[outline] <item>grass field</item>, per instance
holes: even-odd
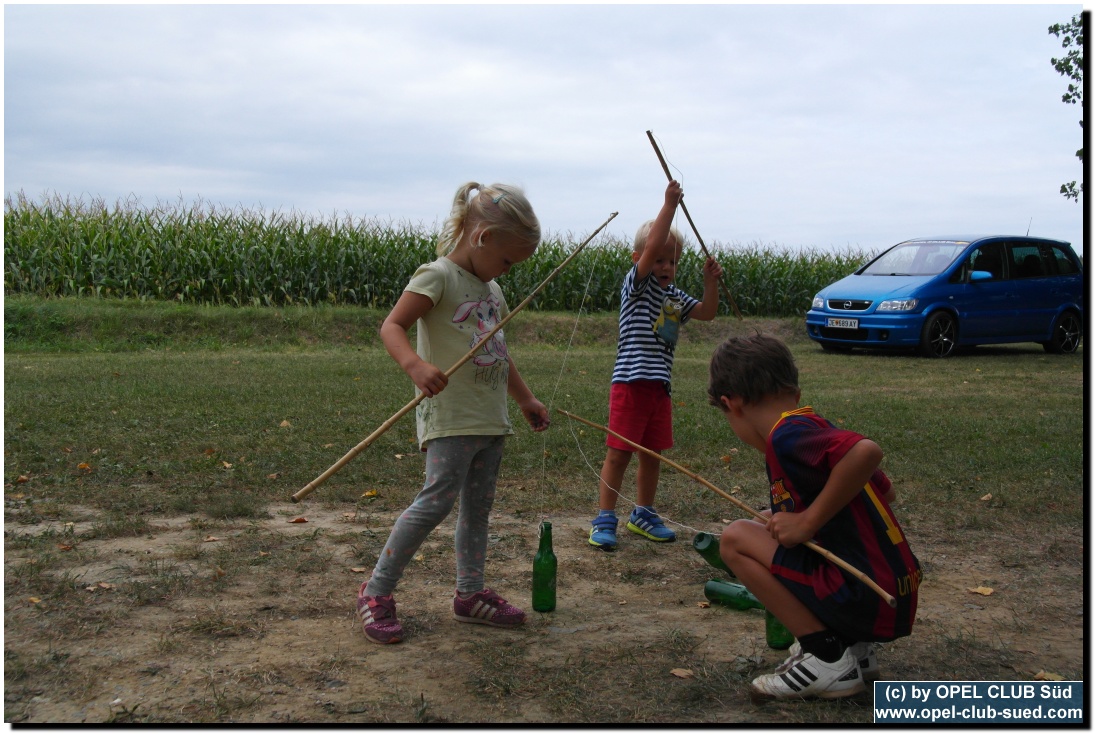
[[[604,439],[555,415],[552,430],[536,435],[521,426],[507,444],[487,575],[506,578],[514,601],[525,599],[538,518],[555,518],[561,567],[560,611],[518,633],[453,630],[440,606],[411,598],[451,584],[451,544],[442,528],[406,581],[411,638],[400,646],[374,647],[353,631],[352,589],[373,564],[393,520],[420,489],[422,467],[408,417],[298,506],[287,500],[412,398],[411,385],[375,338],[382,311],[347,306],[248,308],[10,297],[5,302],[5,719],[10,722],[262,722],[648,722],[869,723],[871,708],[859,702],[754,707],[743,697],[748,680],[778,663],[778,654],[721,633],[737,613],[692,609],[709,571],[686,544],[696,529],[716,531],[739,512],[680,473],[664,471],[657,502],[685,542],[668,548],[634,544],[612,556],[590,551],[582,529],[593,508]],[[674,461],[757,504],[767,493],[762,458],[738,442],[705,396],[707,359],[720,338],[749,329],[775,332],[789,343],[799,365],[804,401],[829,418],[878,441],[899,496],[896,510],[926,571],[918,629],[882,654],[892,678],[1028,679],[1046,673],[1083,680],[1085,671],[1070,635],[1083,636],[1084,353],[1053,357],[1034,344],[979,348],[942,361],[881,352],[826,354],[803,336],[801,318],[720,320],[685,327],[674,370]],[[615,337],[615,316],[542,312],[518,315],[506,330],[511,352],[539,399],[604,424]],[[625,633],[660,652],[656,677],[632,645],[606,645]],[[645,595],[682,603],[645,611],[616,601]],[[674,665],[693,672],[687,680],[661,678]],[[995,589],[985,598],[966,591],[979,586]]]

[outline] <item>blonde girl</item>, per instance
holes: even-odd
[[[446,378],[443,368],[458,363],[509,311],[496,279],[532,255],[541,238],[539,222],[520,188],[501,184],[483,185],[470,181],[458,189],[437,246],[438,259],[419,267],[379,330],[388,353],[414,382],[417,391],[426,396],[416,408],[418,442],[426,457],[426,481],[416,499],[398,518],[369,579],[358,588],[357,610],[365,636],[375,643],[398,643],[404,636],[392,594],[406,566],[430,532],[448,516],[459,498],[459,510],[455,529],[456,589],[453,600],[454,616],[458,621],[504,627],[522,625],[525,613],[485,586],[484,566],[488,525],[505,436],[514,434],[507,412],[507,396],[512,397],[534,431],[543,431],[549,424],[547,409],[528,388],[509,355],[503,329],[484,343],[469,362]],[[407,331],[417,323],[417,349],[411,347]]]

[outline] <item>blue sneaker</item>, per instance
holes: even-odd
[[[617,543],[617,535],[616,535],[618,520],[616,515],[598,515],[592,522],[592,526],[589,538],[589,543],[594,546],[606,551],[611,551],[616,549]]]
[[[659,515],[655,512],[652,506],[637,506],[631,514],[627,525],[627,529],[650,540],[658,542],[670,542],[676,539],[675,532],[666,527]]]

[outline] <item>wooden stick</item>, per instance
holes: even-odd
[[[720,495],[754,516],[768,522],[763,514],[725,492],[700,476],[661,455],[634,442],[605,427],[558,408],[554,409],[565,416],[600,430],[615,437],[636,449],[665,463]],[[804,545],[820,554],[828,560],[852,574],[878,594],[892,608],[896,608],[896,599],[880,587],[864,573],[812,541],[805,541]]]
[[[682,198],[680,206],[700,244],[702,250],[707,257],[712,257],[697,229]],[[674,179],[663,156],[653,136],[652,132],[648,130],[646,133],[655,151],[668,180]],[[720,279],[720,285],[735,314],[739,320],[744,319],[726,284],[724,279]]]
[[[619,212],[614,212],[558,266],[515,308],[493,328],[488,332],[458,361],[444,373],[448,378],[475,355],[482,345],[486,343],[499,331],[541,291],[611,220],[617,216]],[[371,434],[354,447],[322,474],[291,496],[292,502],[297,503],[309,494],[363,450],[392,427],[394,423],[414,408],[426,397],[424,393],[419,393],[416,397],[393,415]]]

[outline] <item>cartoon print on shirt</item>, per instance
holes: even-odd
[[[469,342],[469,348],[474,346],[498,324],[500,303],[493,294],[478,300],[465,302],[458,307],[452,319],[453,323],[465,322],[473,313],[477,321],[472,338]],[[499,363],[508,363],[508,353],[501,329],[483,347],[483,352],[478,352],[471,361],[478,367],[489,367]]]
[[[683,301],[667,295],[663,301],[661,310],[658,317],[653,324],[653,329],[656,337],[666,348],[670,353],[675,349],[681,324],[681,314],[683,310]]]

